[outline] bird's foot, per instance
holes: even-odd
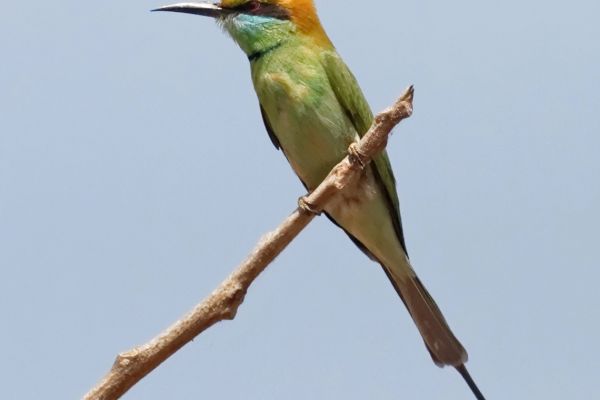
[[[298,208],[306,213],[311,214],[318,216],[321,215],[322,211],[318,210],[307,200],[307,196],[303,196],[298,199]]]
[[[358,148],[358,144],[355,142],[349,146],[348,151],[349,160],[352,164],[356,164],[361,168],[359,169],[364,169],[364,168],[366,164],[365,159],[365,155],[360,152]]]

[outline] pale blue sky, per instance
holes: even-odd
[[[289,213],[304,190],[281,154],[274,150],[262,126],[244,55],[210,20],[198,16],[149,13],[162,2],[110,1],[6,2],[0,15],[0,290],[1,399],[77,399],[107,371],[117,353],[148,340],[202,299],[243,259],[259,237]],[[317,0],[322,22],[358,79],[375,112],[388,105],[411,83],[416,87],[415,115],[396,130],[388,148],[397,177],[407,243],[413,263],[470,353],[469,368],[489,399],[577,399],[598,396],[600,313],[599,269],[600,176],[600,4],[596,1],[382,1]],[[405,310],[383,273],[325,218],[317,219],[273,264],[251,290],[235,321],[224,323],[205,333],[135,387],[125,399],[471,399],[468,389],[454,371],[435,368]]]

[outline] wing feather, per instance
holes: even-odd
[[[342,106],[358,133],[360,137],[364,136],[370,127],[374,118],[371,110],[354,76],[336,51],[327,51],[322,54],[321,61],[337,99]],[[374,173],[376,178],[384,189],[390,211],[394,217],[394,226],[400,242],[405,252],[407,253],[402,227],[399,205],[394,176],[387,152],[385,150],[373,159]]]

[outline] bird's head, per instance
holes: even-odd
[[[206,16],[215,18],[233,38],[248,55],[270,48],[296,35],[301,35],[313,39],[318,45],[327,46],[331,44],[321,25],[317,15],[313,0],[222,0],[218,3],[179,3],[158,8],[152,11],[166,11],[186,13]]]

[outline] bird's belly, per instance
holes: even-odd
[[[371,255],[384,264],[391,265],[398,260],[402,260],[406,257],[398,241],[389,207],[381,186],[375,178],[373,170],[369,165],[358,179],[348,186],[325,207],[325,211],[347,232],[360,242],[368,251]]]

